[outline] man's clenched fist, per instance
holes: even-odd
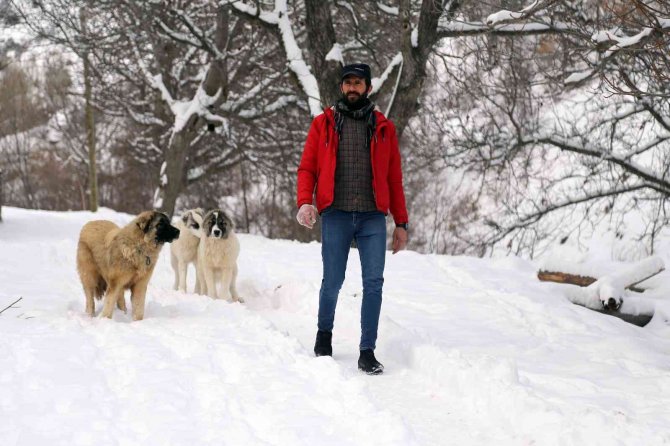
[[[304,226],[310,229],[312,229],[316,221],[317,209],[313,205],[309,204],[303,204],[300,208],[297,214],[297,220],[299,224]]]

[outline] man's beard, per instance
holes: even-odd
[[[357,110],[367,105],[368,101],[368,94],[364,93],[360,95],[356,93],[350,93],[348,94],[342,93],[342,98],[345,104],[352,110]]]

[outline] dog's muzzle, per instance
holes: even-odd
[[[165,243],[165,242],[169,243],[179,238],[180,230],[172,226],[170,227],[160,233],[157,234],[157,241]]]
[[[227,238],[228,233],[226,229],[224,228],[222,229],[218,227],[214,227],[211,232],[211,236],[215,238],[220,238],[222,239]]]

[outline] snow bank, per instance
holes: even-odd
[[[656,318],[643,329],[568,303],[561,285],[536,281],[537,264],[516,258],[483,259],[402,253],[388,256],[377,356],[387,366],[384,376],[362,376],[356,368],[361,296],[360,265],[353,249],[340,296],[334,329],[334,358],[313,358],[312,350],[321,273],[319,244],[276,240],[242,234],[238,288],[247,301],[243,306],[173,291],[168,249],[164,249],[149,287],[145,321],[135,322],[117,311],[113,321],[87,317],[75,266],[77,233],[86,220],[104,218],[124,225],[133,217],[112,211],[60,213],[3,208],[4,223],[0,224],[0,309],[22,296],[24,300],[0,315],[0,434],[3,446],[160,444],[165,445],[358,445],[371,443],[389,445],[499,445],[668,444],[670,411],[670,329],[664,319]],[[666,302],[659,302],[657,313],[670,315]]]

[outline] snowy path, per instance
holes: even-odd
[[[613,318],[599,317],[584,309],[568,304],[556,295],[559,286],[537,283],[533,266],[517,259],[487,260],[406,254],[390,258],[386,284],[378,355],[385,363],[388,373],[376,380],[365,379],[376,403],[395,412],[410,425],[420,444],[561,444],[636,444],[642,437],[650,444],[670,443],[670,384],[669,373],[670,332],[664,327],[657,336]],[[354,253],[340,299],[334,339],[335,360],[353,368],[358,337],[358,306],[360,302],[360,270]],[[286,304],[261,314],[311,347],[316,303],[307,301],[301,309]],[[318,277],[311,277],[312,293],[316,297]],[[308,290],[297,290],[296,295],[304,295]]]
[[[562,298],[560,286],[536,282],[534,265],[515,258],[492,260],[421,255],[410,252],[388,257],[377,357],[387,366],[384,376],[362,376],[356,369],[359,330],[360,270],[356,251],[351,252],[347,275],[338,306],[334,336],[334,358],[314,358],[312,352],[320,275],[320,246],[242,235],[239,288],[248,303],[240,306],[171,290],[173,278],[165,249],[149,289],[147,319],[136,324],[118,311],[113,321],[85,317],[84,301],[74,266],[77,232],[91,214],[38,212],[4,208],[5,221],[0,228],[0,309],[22,295],[19,307],[0,314],[0,444],[5,445],[369,445],[443,445],[448,444],[497,445],[670,444],[670,328],[658,317],[644,330],[572,305]],[[94,218],[110,218],[122,224],[129,217],[106,210]]]

